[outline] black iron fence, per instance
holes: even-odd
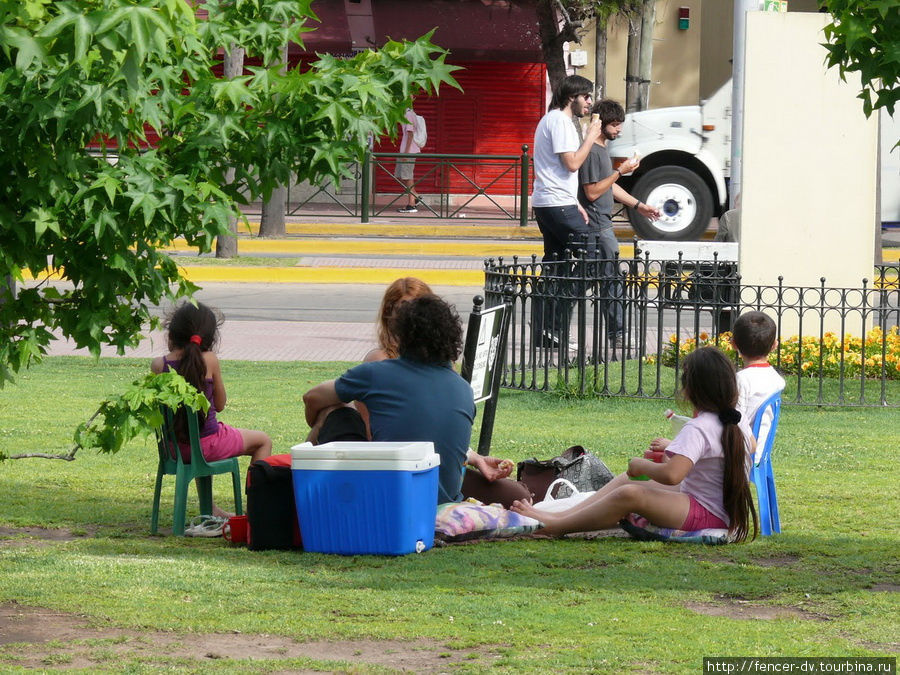
[[[543,263],[535,258],[485,261],[486,306],[507,300],[513,307],[508,336],[507,357],[501,384],[509,389],[554,390],[561,394],[669,398],[676,394],[681,360],[697,346],[716,344],[737,358],[729,342],[731,325],[739,313],[752,309],[768,312],[778,325],[779,345],[770,360],[788,381],[784,401],[799,405],[900,406],[900,287],[897,264],[876,266],[873,281],[863,279],[859,288],[830,288],[824,278],[817,287],[786,286],[781,277],[772,285],[743,284],[735,263],[716,260],[650,260],[648,256],[602,260],[577,254],[567,259]]]
[[[421,153],[411,154],[368,152],[361,163],[352,163],[347,168],[346,177],[337,183],[327,181],[320,185],[301,184],[289,185],[287,215],[324,216],[351,216],[360,218],[363,223],[379,217],[403,217],[396,209],[406,204],[411,188],[424,197],[413,218],[469,218],[507,220],[525,226],[530,218],[529,199],[533,174],[532,161],[526,144],[519,155],[484,155]],[[406,185],[396,174],[397,159],[414,159],[416,168],[412,186]],[[624,207],[618,204],[614,214],[615,222],[628,222]]]

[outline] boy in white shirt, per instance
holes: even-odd
[[[777,392],[783,391],[786,380],[768,363],[768,356],[777,345],[777,329],[773,320],[765,313],[758,311],[751,311],[740,315],[736,321],[732,333],[732,344],[741,356],[745,368],[737,372],[738,398],[737,408],[751,426],[760,405]],[[757,441],[757,457],[764,447],[771,424],[772,413],[768,412],[762,421]]]
[[[785,380],[768,362],[768,355],[777,345],[777,328],[773,320],[765,313],[758,311],[751,311],[740,315],[736,321],[732,333],[732,344],[741,357],[744,367],[736,373],[738,392],[738,399],[736,407],[748,428],[752,428],[754,418],[760,405],[775,393],[784,390]],[[762,421],[757,441],[754,461],[758,460],[759,456],[763,449],[771,426],[772,415],[770,410]],[[654,452],[666,451],[671,439],[657,438],[650,442],[649,451]]]

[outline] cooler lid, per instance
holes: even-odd
[[[361,460],[369,462],[381,460],[386,461],[421,461],[434,454],[434,443],[429,441],[407,442],[347,442],[338,441],[314,446],[308,443],[300,444],[292,447],[292,460]]]

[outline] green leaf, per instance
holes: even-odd
[[[97,178],[91,186],[91,189],[103,189],[107,195],[110,205],[114,204],[117,192],[120,186],[120,182],[111,174],[103,174]]]
[[[91,22],[86,16],[79,16],[75,22],[74,60],[84,66],[84,60],[91,42],[93,29]]]
[[[10,55],[14,49],[16,51],[15,66],[20,72],[26,70],[36,61],[41,62],[47,58],[46,49],[37,39],[22,29],[17,27],[3,26],[0,32],[0,39],[4,46],[4,51]]]

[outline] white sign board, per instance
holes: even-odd
[[[485,310],[481,314],[475,353],[472,363],[472,368],[470,382],[476,404],[491,397],[491,386],[493,382],[493,376],[498,359],[498,350],[503,314],[503,305],[498,306]]]

